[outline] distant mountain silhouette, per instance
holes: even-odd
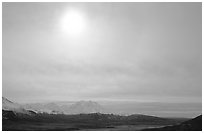
[[[77,114],[86,113],[84,114],[91,113],[96,113],[100,112],[102,113],[104,109],[103,108],[101,105],[96,102],[90,101],[81,101],[73,103],[72,104],[68,106],[69,105],[58,105],[58,104],[53,102],[51,103],[38,103],[28,104],[24,105],[25,109],[34,110],[38,112],[38,113],[42,113],[57,114]]]
[[[202,131],[202,115],[198,116],[196,118],[189,120],[177,125],[163,127],[161,128],[156,128],[146,129],[144,130],[151,131]]]
[[[67,111],[68,111],[67,114],[69,111],[69,114],[79,114],[83,113],[87,114],[90,113],[94,113],[103,112],[103,107],[96,102],[90,101],[78,101],[80,102],[76,102],[76,103],[71,105]]]

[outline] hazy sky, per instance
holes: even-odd
[[[201,102],[202,96],[202,20],[202,14],[201,3],[3,3],[3,96],[15,101],[22,102],[45,101],[54,100],[122,100],[145,101],[180,102]],[[63,32],[60,23],[64,14],[70,9],[80,12],[83,17],[85,26],[83,32],[76,36],[72,36]]]

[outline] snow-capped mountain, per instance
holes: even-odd
[[[4,97],[2,97],[2,109],[6,111],[12,111],[15,113],[17,113],[30,114],[31,112],[36,113],[40,113],[59,114],[79,114],[98,113],[102,113],[104,112],[104,108],[101,105],[96,102],[90,101],[81,101],[75,102],[71,104],[65,104],[67,103],[60,104],[52,102],[48,103],[35,103],[20,105],[22,104],[15,103],[11,101]]]
[[[30,114],[28,113],[30,112],[26,110],[19,104],[12,102],[6,98],[4,97],[2,97],[2,109],[8,111],[12,111],[16,113]]]
[[[61,102],[42,103],[38,103],[26,104],[25,103],[24,108],[28,110],[33,110],[39,113],[43,113],[56,114],[72,114],[91,113],[95,113],[100,112],[101,114],[104,110],[104,109],[101,105],[96,102],[90,101],[80,101],[70,104],[69,102],[65,103],[67,102],[59,103]]]
[[[61,108],[57,104],[52,102],[53,103],[39,103],[25,104],[24,107],[26,109],[33,110],[39,113],[43,113],[43,112],[51,114],[62,114],[63,112]]]

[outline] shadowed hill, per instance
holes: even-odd
[[[172,126],[168,126],[160,128],[158,128],[144,129],[147,131],[202,131],[202,115],[199,116],[193,119],[189,120],[177,125]]]

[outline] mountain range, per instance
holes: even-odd
[[[21,105],[13,102],[3,97],[2,100],[2,107],[3,131],[24,130],[34,131],[39,130],[65,130],[63,131],[72,130],[82,130],[97,129],[101,129],[105,130],[111,128],[114,130],[128,130],[130,129],[130,125],[134,127],[132,130],[162,130],[166,131],[177,130],[187,130],[191,131],[198,130],[202,130],[202,116],[200,116],[191,120],[183,118],[179,119],[167,118],[163,118],[154,116],[138,114],[134,114],[126,116],[121,116],[121,115],[101,113],[105,110],[102,106],[95,102],[91,101],[80,101],[75,103],[71,103],[69,106],[64,104],[62,105],[58,105],[54,103],[38,104],[31,104]],[[115,128],[119,126],[119,129]],[[161,126],[163,128],[157,128]],[[126,128],[124,129],[124,125]]]
[[[49,103],[39,103],[27,104],[23,105],[24,108],[29,110],[33,110],[40,113],[44,113],[43,112],[51,114],[82,114],[87,113],[85,114],[92,113],[102,113],[104,112],[104,108],[99,104],[97,102],[89,101],[80,101],[70,104],[69,102],[68,104],[66,103],[60,104],[62,105],[53,102]]]

